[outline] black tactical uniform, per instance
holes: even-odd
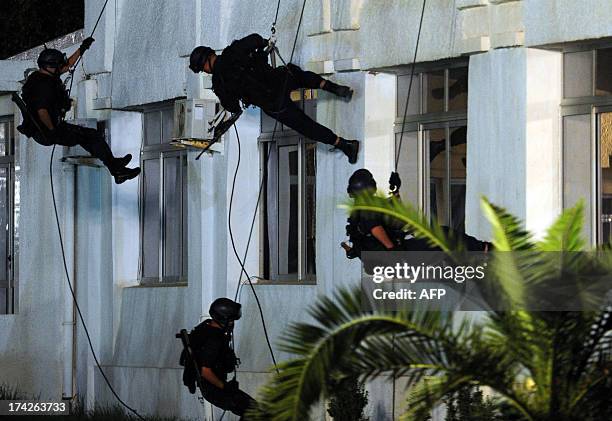
[[[36,71],[28,77],[22,89],[22,95],[30,115],[34,119],[40,131],[30,119],[24,118],[24,123],[17,128],[25,135],[32,138],[38,143],[45,146],[57,145],[68,146],[80,145],[93,156],[101,160],[115,178],[116,183],[120,183],[137,176],[140,171],[140,168],[130,169],[125,167],[131,158],[130,154],[122,158],[115,158],[102,133],[97,130],[66,123],[64,119],[66,113],[71,107],[71,101],[58,73],[54,75]],[[41,68],[46,67],[48,59],[57,67],[62,65],[63,54],[57,50],[47,49],[42,52],[38,61]],[[54,130],[49,129],[40,119],[37,112],[42,109],[47,110]]]
[[[350,99],[353,91],[345,86],[338,85],[328,80],[323,84],[324,79],[315,73],[306,71],[291,63],[286,66],[274,68],[268,64],[266,49],[268,42],[258,34],[252,34],[242,39],[237,40],[223,50],[222,54],[217,56],[212,71],[212,81],[213,89],[224,109],[233,113],[241,112],[240,101],[245,106],[254,105],[259,107],[268,115],[310,139],[330,145],[334,145],[338,137],[334,132],[308,117],[290,98],[291,91],[301,88],[316,89],[321,88],[343,98]],[[201,46],[193,50],[190,59],[190,68],[195,72],[201,71],[201,66],[206,57],[215,52],[209,48]],[[348,156],[351,163],[356,162],[359,145],[357,141],[340,138],[340,142],[335,146],[340,149]]]
[[[353,246],[347,253],[348,258],[361,257],[361,253],[365,251],[384,251],[388,250],[372,233],[373,229],[379,226],[383,227],[387,235],[394,245],[393,251],[439,251],[437,247],[432,247],[426,240],[413,237],[410,233],[403,230],[404,223],[387,215],[378,212],[362,211],[354,211],[347,220],[346,232]],[[365,169],[359,169],[351,176],[347,190],[349,195],[362,194],[376,194],[376,183],[371,173]],[[460,231],[456,231],[448,227],[442,227],[445,232],[463,243],[468,251],[484,251],[490,248],[490,244],[481,241]],[[401,183],[397,175],[395,183],[399,189]]]
[[[37,111],[44,108],[48,111],[55,128],[53,131],[45,130],[45,136],[41,135],[35,128],[26,123],[24,128],[30,136],[38,143],[45,146],[55,145],[72,146],[80,145],[92,155],[100,159],[113,173],[116,163],[111,151],[102,134],[96,130],[66,123],[62,119],[71,106],[71,102],[60,78],[34,71],[28,78],[22,89],[24,101],[40,127],[44,129],[45,125],[39,120]]]
[[[378,226],[382,226],[392,242],[395,244],[394,251],[440,251],[440,248],[432,247],[426,240],[414,237],[402,229],[403,223],[398,220],[377,212],[356,211],[349,217],[346,229],[351,242],[353,243],[354,253],[359,253],[355,257],[359,257],[360,253],[364,251],[386,251],[387,249],[371,233],[372,229]],[[456,239],[460,240],[465,246],[467,251],[484,251],[491,248],[489,243],[483,242],[462,232],[443,226],[442,229]]]
[[[222,329],[211,326],[212,320],[209,319],[196,326],[189,336],[190,341],[199,367],[209,367],[219,379],[227,385],[233,383],[227,381],[227,375],[235,370],[238,361],[230,345],[231,335],[226,333]],[[215,406],[232,412],[237,415],[243,416],[247,409],[255,404],[255,400],[238,388],[227,387],[220,389],[202,378],[204,384],[203,397]],[[195,393],[196,387],[196,374],[192,365],[187,359],[187,352],[183,351],[180,362],[185,368],[183,372],[183,382],[189,389],[190,393]]]
[[[239,100],[243,100],[244,106],[255,105],[261,108],[267,114],[309,138],[320,142],[332,145],[337,137],[332,131],[314,121],[303,112],[289,97],[291,91],[300,88],[318,89],[323,79],[318,75],[312,72],[304,71],[296,65],[289,64],[289,70],[285,67],[272,68],[267,61],[267,57],[263,50],[268,42],[256,33],[239,40],[235,41],[222,52],[218,57],[213,70],[213,90],[218,97],[223,107],[229,111],[240,112]]]

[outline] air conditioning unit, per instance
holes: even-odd
[[[206,99],[185,99],[175,101],[174,106],[174,124],[173,141],[187,145],[204,145],[213,138],[213,133],[209,130],[210,124],[215,118],[216,105],[215,101]],[[210,151],[223,152],[223,142],[217,142],[211,146]]]

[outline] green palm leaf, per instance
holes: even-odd
[[[408,203],[404,203],[394,198],[390,199],[375,195],[366,194],[358,196],[352,203],[345,204],[343,207],[349,210],[350,213],[357,211],[377,212],[383,214],[400,221],[406,225],[405,229],[409,230],[418,238],[426,239],[433,247],[437,247],[444,251],[450,251],[458,248],[459,244],[453,244],[453,241],[435,221],[430,222],[428,218]]]
[[[483,210],[491,224],[495,249],[491,261],[493,277],[489,280],[498,290],[498,295],[512,305],[511,311],[491,311],[478,320],[457,322],[451,313],[427,312],[422,311],[389,313],[363,311],[359,291],[340,291],[334,297],[321,299],[310,311],[315,323],[293,323],[283,338],[281,348],[295,357],[280,364],[280,370],[260,392],[260,404],[249,419],[290,421],[307,419],[314,404],[330,396],[332,384],[343,378],[359,376],[365,380],[380,376],[400,376],[407,381],[405,419],[415,419],[427,413],[446,396],[466,384],[489,387],[503,403],[511,405],[525,420],[552,421],[597,420],[598,414],[607,414],[606,400],[612,393],[612,378],[601,367],[604,351],[612,345],[612,316],[609,311],[557,312],[541,312],[528,309],[534,288],[559,285],[561,281],[580,287],[579,277],[565,277],[565,272],[590,270],[597,275],[612,268],[612,260],[599,262],[578,257],[547,260],[542,257],[556,251],[573,252],[584,249],[581,233],[582,205],[577,206],[558,218],[541,241],[534,241],[518,219],[483,199]],[[407,204],[372,196],[358,198],[347,207],[352,211],[375,211],[404,222],[407,228],[436,247],[449,252],[457,245],[443,230]]]

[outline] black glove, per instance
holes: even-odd
[[[52,144],[58,143],[59,137],[57,128],[52,129],[48,129],[46,126],[42,125],[41,129],[43,130],[46,141]]]
[[[93,37],[88,37],[83,40],[79,48],[80,53],[82,54],[91,47],[92,43],[95,41]]]
[[[392,172],[389,181],[390,190],[395,192],[399,190],[401,186],[401,180],[399,174],[396,172]]]
[[[230,380],[232,381],[226,382],[225,382],[223,390],[230,392],[233,392],[238,390],[239,388],[239,382],[235,379]]]

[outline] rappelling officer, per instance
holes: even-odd
[[[241,305],[227,298],[218,298],[210,306],[209,313],[211,317],[195,327],[189,335],[189,338],[201,377],[203,381],[203,388],[202,393],[205,400],[222,409],[228,410],[239,416],[244,417],[245,412],[256,404],[255,400],[245,392],[241,390],[235,376],[232,380],[228,381],[228,374],[234,372],[239,362],[232,347],[232,336],[235,321],[239,320],[241,316]],[[192,394],[196,389],[196,379],[195,374],[192,370],[193,364],[187,361],[188,353],[184,350],[180,360],[185,369],[182,379]]]
[[[100,159],[114,177],[116,183],[119,184],[135,177],[140,173],[140,168],[126,168],[131,159],[129,154],[121,158],[115,158],[102,133],[97,130],[67,123],[64,120],[67,111],[71,108],[72,104],[68,93],[60,78],[61,74],[65,73],[92,44],[95,40],[90,37],[85,39],[75,53],[68,58],[64,53],[55,49],[44,49],[40,54],[37,61],[39,68],[28,77],[22,89],[23,99],[34,122],[24,118],[24,123],[18,127],[21,133],[32,138],[38,143],[45,146],[55,145],[72,146],[80,145],[93,156]]]
[[[222,54],[217,56],[214,50],[205,46],[195,47],[190,56],[190,68],[194,73],[204,72],[212,75],[212,87],[224,109],[233,113],[241,112],[240,101],[244,107],[255,105],[261,108],[266,114],[312,140],[331,145],[340,150],[348,157],[349,163],[354,164],[357,160],[360,143],[356,140],[347,140],[335,134],[331,130],[308,117],[290,98],[291,91],[301,88],[322,89],[348,101],[352,96],[353,92],[349,87],[336,84],[312,72],[303,70],[292,63],[275,68],[268,64],[266,49],[270,43],[258,34],[252,34],[242,39],[237,40],[223,50]]]

